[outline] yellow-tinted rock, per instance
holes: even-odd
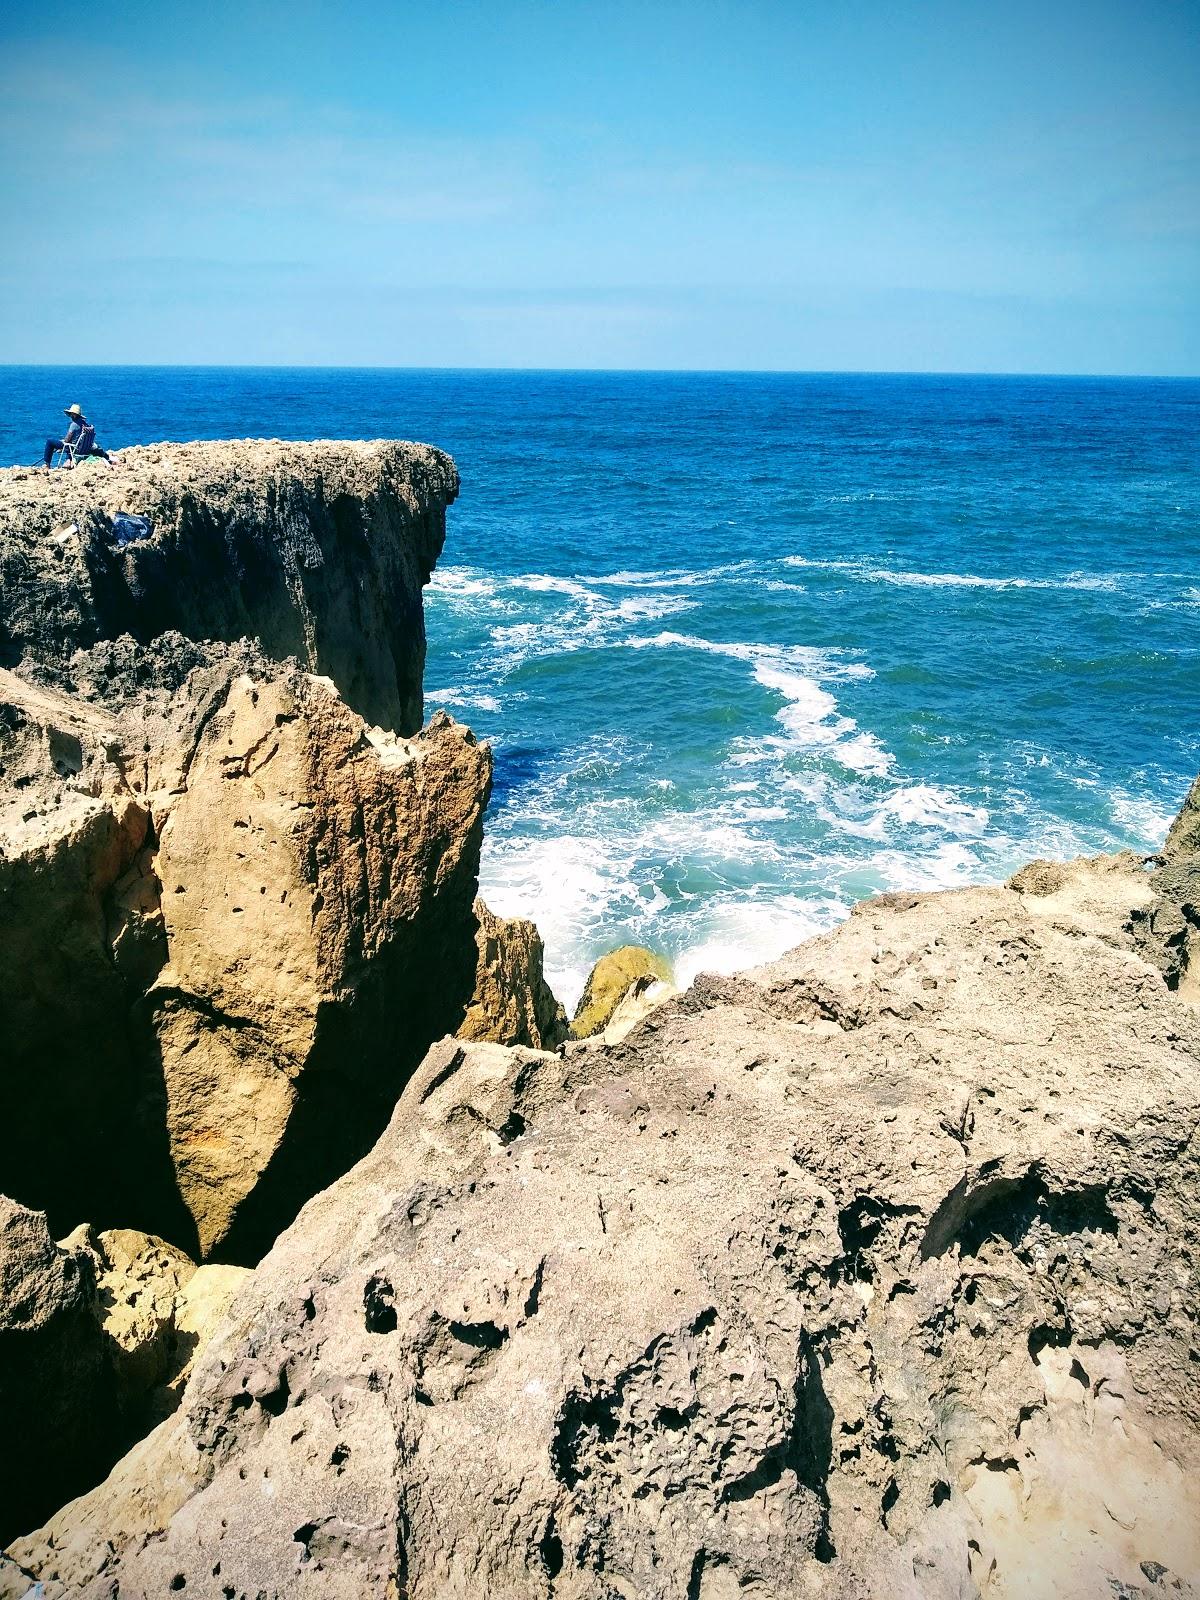
[[[645,947],[623,946],[609,952],[600,958],[591,971],[573,1021],[571,1032],[577,1038],[587,1038],[603,1030],[621,1002],[635,985],[647,987],[652,983],[673,984],[672,970],[665,958]]]

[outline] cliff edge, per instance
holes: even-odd
[[[443,716],[421,729],[422,589],[443,541],[445,508],[458,488],[454,465],[437,450],[406,444],[232,442],[126,450],[119,471],[0,472],[0,653],[15,667],[0,667],[0,1108],[8,1135],[0,1159],[0,1192],[47,1212],[58,1235],[80,1224],[144,1228],[201,1257],[254,1261],[307,1197],[368,1150],[429,1043],[459,1025],[474,987],[475,883],[491,759],[470,733]],[[149,518],[150,538],[118,548],[110,536],[117,507]]]
[[[445,541],[445,510],[458,493],[458,474],[449,456],[429,446],[398,442],[292,442],[246,440],[155,445],[122,450],[116,473],[95,463],[47,475],[31,469],[0,469],[0,667],[15,667],[23,657],[50,661],[126,633],[142,644],[172,630],[195,640],[256,639],[271,659],[297,658],[306,669],[333,678],[344,701],[367,721],[410,734],[421,726],[425,638],[421,593]],[[112,518],[120,511],[149,519],[152,538],[118,547],[111,542]]]

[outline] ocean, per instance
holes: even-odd
[[[1200,381],[983,377],[269,369],[67,369],[0,367],[0,462],[33,462],[68,402],[81,402],[106,446],[198,437],[405,437],[433,442],[454,454],[463,479],[441,563],[427,592],[427,714],[443,706],[494,746],[496,771],[482,866],[482,892],[496,913],[533,917],[545,937],[549,980],[571,1006],[595,957],[619,942],[649,943],[671,956],[680,979],[767,959],[846,915],[855,900],[872,892],[1000,881],[1029,857],[1157,846],[1200,763]]]

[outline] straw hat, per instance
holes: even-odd
[[[83,413],[81,407],[77,404],[73,404],[64,410],[64,414],[77,420],[83,418]]]

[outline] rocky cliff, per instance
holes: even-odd
[[[1132,856],[1027,868],[1007,887],[865,901],[846,924],[769,967],[731,979],[705,978],[655,1010],[618,1046],[588,1040],[552,1055],[448,1040],[431,1051],[371,1155],[308,1206],[259,1267],[192,1377],[181,1412],[129,1455],[106,1483],[13,1547],[12,1594],[40,1579],[45,1596],[272,1595],[714,1600],[811,1595],[849,1600],[1188,1595],[1200,1594],[1200,1390],[1196,1266],[1200,1237],[1200,1012],[1140,940],[1171,884]]]
[[[44,662],[124,634],[143,644],[171,630],[195,640],[256,639],[271,659],[297,658],[306,669],[332,677],[343,700],[366,720],[408,735],[421,727],[425,640],[421,591],[443,546],[446,508],[458,493],[458,476],[450,457],[427,446],[386,441],[330,442],[231,441],[152,446],[123,450],[117,473],[92,462],[72,472],[0,470],[0,667],[15,667],[24,655]],[[115,549],[110,537],[113,514],[122,511],[150,519],[153,538]]]
[[[362,1155],[385,1124],[401,1087],[433,1039],[458,1027],[474,988],[473,900],[491,760],[469,732],[443,716],[421,729],[422,585],[440,548],[445,507],[458,483],[449,459],[421,446],[378,444],[197,444],[123,452],[120,473],[0,473],[0,650],[17,669],[0,671],[0,1107],[8,1137],[0,1154],[0,1191],[47,1212],[56,1235],[80,1223],[145,1228],[202,1257],[254,1261],[307,1197]],[[118,505],[151,517],[152,538],[117,550],[107,536]]]

